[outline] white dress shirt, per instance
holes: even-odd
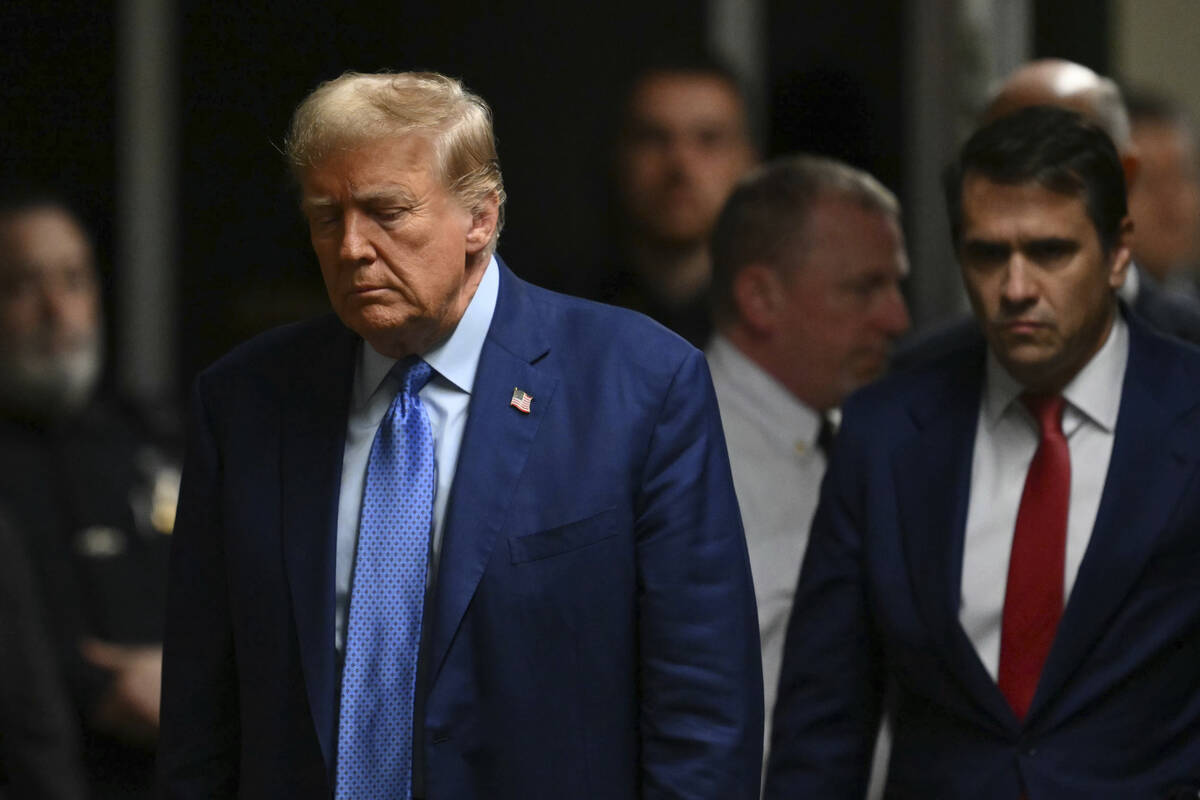
[[[825,456],[816,445],[821,416],[804,404],[718,333],[706,350],[730,457],[733,479],[745,531],[757,603],[761,642],[765,708],[764,757],[770,742],[772,713],[778,687],[784,641],[800,570],[826,464]]]
[[[1125,279],[1122,285],[1117,291],[1118,296],[1127,303],[1131,307],[1135,304],[1141,287],[1141,281],[1139,273],[1139,269],[1135,262],[1130,262],[1126,271]]]
[[[1018,398],[1023,389],[1001,366],[989,349],[984,390],[978,419],[971,474],[968,516],[966,522],[959,619],[986,669],[995,680],[998,672],[1002,616],[1013,535],[1026,475],[1039,441],[1038,425]],[[1064,389],[1063,431],[1068,441],[1071,473],[1064,583],[1064,604],[1069,596],[1093,531],[1111,456],[1122,385],[1128,356],[1128,329],[1119,312],[1105,344]]]
[[[431,378],[419,395],[429,417],[434,441],[436,481],[428,574],[429,578],[436,574],[447,503],[458,460],[470,400],[482,348],[492,320],[499,291],[499,269],[493,257],[461,320],[449,337],[421,356],[434,370]],[[369,453],[377,431],[401,383],[388,373],[397,360],[387,358],[362,341],[354,377],[343,460],[337,527],[335,618],[335,646],[340,654],[343,649],[355,552]]]

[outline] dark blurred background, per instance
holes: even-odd
[[[765,0],[739,3],[675,0],[612,0],[597,7],[539,0],[520,2],[265,2],[257,3],[45,0],[0,3],[0,104],[5,120],[0,165],[5,174],[55,182],[70,191],[95,233],[105,276],[112,351],[122,385],[136,394],[180,394],[200,368],[255,331],[325,309],[322,286],[278,147],[292,108],[317,83],[347,70],[430,68],[458,76],[492,104],[510,202],[500,251],[521,276],[562,287],[604,240],[610,228],[609,153],[615,110],[626,76],[639,61],[668,46],[715,47],[750,84],[767,156],[803,149],[838,156],[879,176],[904,202],[915,271],[908,291],[918,326],[946,316],[960,300],[939,238],[935,165],[948,156],[988,81],[1030,56],[1062,56],[1113,73],[1114,15],[1105,0],[842,0],[836,3]],[[738,40],[731,19],[753,33]]]

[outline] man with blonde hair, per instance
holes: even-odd
[[[271,332],[236,349],[197,379],[176,535],[165,651],[161,768],[166,797],[411,798],[751,798],[757,795],[763,709],[753,589],[715,400],[702,354],[637,314],[550,293],[518,280],[494,253],[505,198],[487,105],[455,80],[431,73],[345,75],[318,88],[296,111],[286,148],[335,315]]]

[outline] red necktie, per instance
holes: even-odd
[[[1063,609],[1064,570],[1070,487],[1070,458],[1067,442],[1060,426],[1065,401],[1060,395],[1023,395],[1022,400],[1038,422],[1040,433],[1039,444],[1028,470],[1015,526],[1003,612],[998,678],[998,685],[1019,719],[1024,719],[1031,703]]]

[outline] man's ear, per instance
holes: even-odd
[[[739,319],[750,331],[761,335],[774,330],[781,305],[782,280],[777,271],[769,266],[761,264],[750,264],[741,268],[734,277],[732,287],[733,303]]]
[[[1113,246],[1109,255],[1110,260],[1109,269],[1109,283],[1112,288],[1116,289],[1122,286],[1126,278],[1131,259],[1131,249],[1133,240],[1134,224],[1129,215],[1122,219],[1117,239]]]
[[[1127,193],[1131,189],[1138,178],[1140,173],[1141,164],[1141,160],[1140,156],[1132,146],[1124,151],[1120,157],[1122,168],[1125,176],[1126,188]]]
[[[493,192],[476,205],[472,212],[471,226],[468,230],[466,240],[468,254],[477,254],[487,247],[494,237],[499,221],[499,201],[498,194]]]

